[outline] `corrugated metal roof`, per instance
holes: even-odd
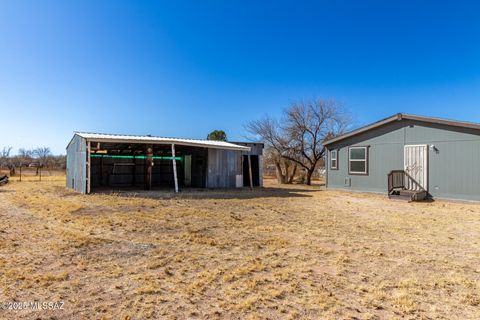
[[[480,124],[471,122],[461,121],[457,121],[445,119],[415,115],[402,113],[399,113],[392,116],[362,127],[344,134],[324,141],[323,144],[325,146],[345,139],[381,126],[392,122],[406,120],[414,120],[422,122],[438,124],[457,127],[468,128],[473,129],[480,130]]]
[[[132,135],[110,134],[79,132],[75,132],[75,134],[90,141],[100,142],[137,143],[164,144],[171,144],[191,146],[210,148],[245,151],[250,151],[251,147],[242,146],[227,142],[210,140],[188,139],[176,138],[158,137],[146,135]]]

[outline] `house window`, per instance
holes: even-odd
[[[368,175],[368,147],[349,147],[349,173],[353,174]]]
[[[336,150],[332,150],[330,153],[330,168],[333,170],[337,170],[338,168],[338,151]]]

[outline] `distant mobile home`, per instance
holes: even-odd
[[[82,193],[88,193],[99,190],[120,189],[138,190],[142,189],[149,190],[161,188],[171,188],[177,192],[183,188],[227,188],[249,186],[263,186],[262,161],[263,143],[233,142],[219,141],[125,135],[76,132],[67,147],[67,187]]]
[[[397,114],[324,142],[327,149],[327,164],[326,187],[330,188],[387,193],[392,197],[402,197],[418,200],[426,197],[480,201],[480,124],[404,114]]]

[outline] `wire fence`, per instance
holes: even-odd
[[[60,178],[65,176],[65,170],[38,167],[32,167],[23,166],[19,167],[16,167],[14,172],[8,169],[4,168],[0,169],[0,176],[8,175],[10,181],[15,181],[19,182],[26,181],[35,181],[50,180],[53,178]]]
[[[276,170],[275,166],[271,165],[264,167],[264,177],[272,178],[276,178]],[[321,167],[323,168],[320,168],[316,169],[312,175],[312,180],[323,180],[325,177],[325,168]],[[295,180],[299,180],[300,179],[307,174],[305,170],[301,168],[297,168],[297,171],[295,176]]]

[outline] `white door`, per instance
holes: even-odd
[[[404,169],[407,174],[411,177],[411,179],[407,178],[405,182],[407,190],[420,190],[422,186],[423,190],[428,190],[428,145],[404,145]]]

